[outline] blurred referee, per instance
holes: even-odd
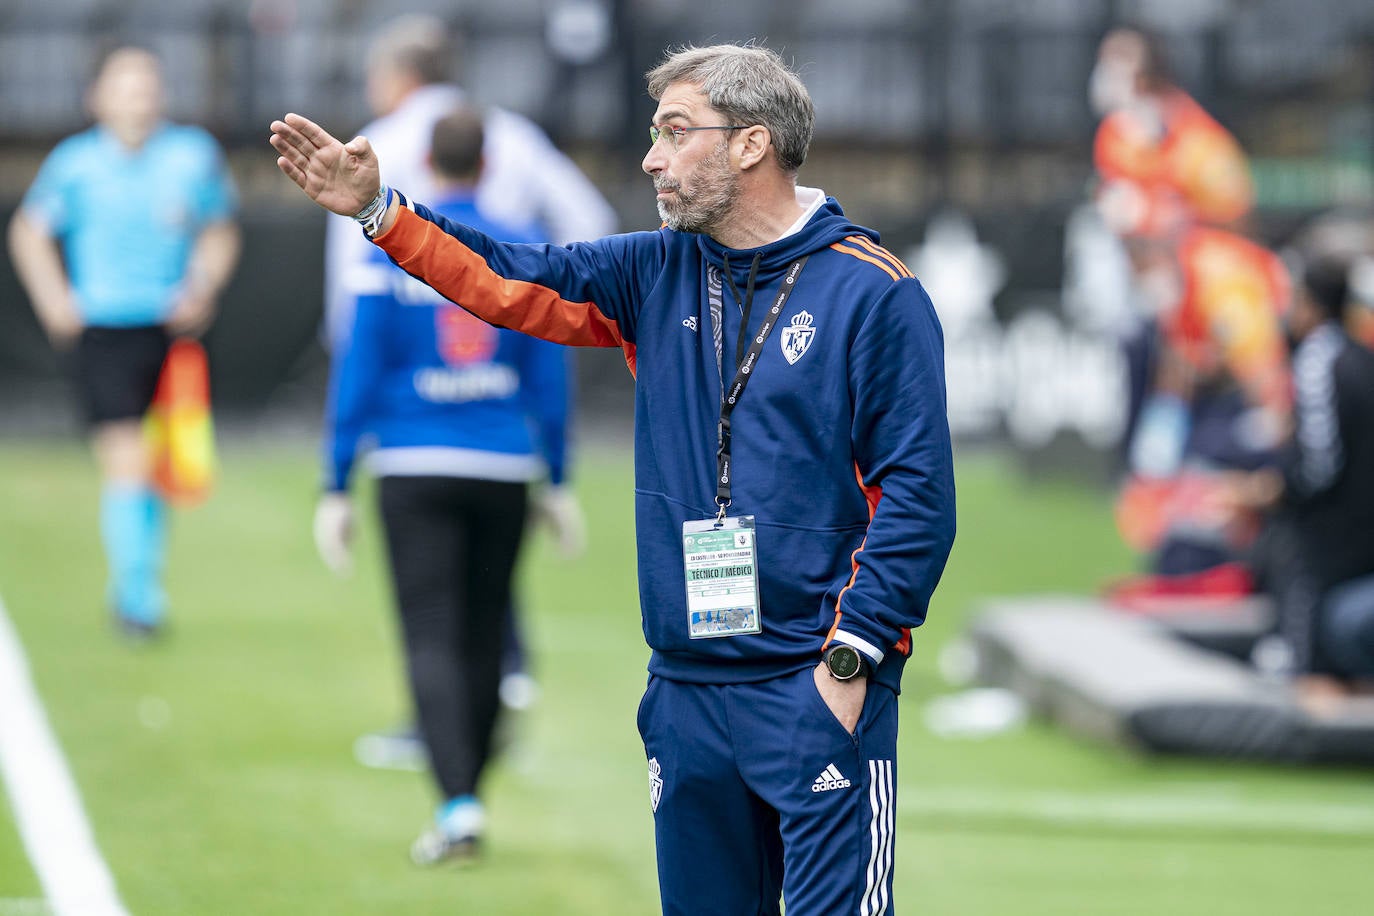
[[[201,128],[169,124],[163,117],[163,80],[158,60],[147,50],[127,46],[114,49],[100,64],[87,100],[96,125],[61,142],[45,160],[9,228],[9,248],[18,274],[51,341],[61,351],[72,351],[70,361],[102,478],[100,526],[109,572],[108,601],[122,632],[141,639],[154,635],[165,620],[167,602],[161,580],[165,548],[164,506],[150,485],[150,463],[141,421],[151,402],[171,336],[200,334],[213,319],[215,304],[237,261],[241,241],[234,221],[237,197],[218,144]]]

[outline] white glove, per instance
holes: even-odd
[[[334,573],[341,576],[351,572],[352,558],[351,544],[354,530],[352,504],[347,492],[326,492],[321,497],[316,507],[313,524],[313,531],[316,548],[324,564]]]
[[[573,558],[582,554],[586,547],[586,523],[579,502],[571,489],[565,486],[548,486],[536,496],[535,507],[536,515],[549,526],[559,553],[566,558]]]

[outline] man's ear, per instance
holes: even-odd
[[[744,170],[750,169],[762,162],[771,153],[771,135],[767,127],[760,125],[754,125],[737,131],[738,136],[743,139],[739,154],[740,167]]]

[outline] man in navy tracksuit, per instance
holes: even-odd
[[[621,347],[636,378],[636,499],[639,586],[651,678],[638,715],[649,767],[663,911],[676,914],[778,914],[784,897],[789,916],[890,913],[896,778],[897,691],[914,627],[922,622],[954,536],[954,485],[945,406],[942,335],[928,296],[903,265],[820,191],[795,185],[813,128],[812,102],[800,80],[768,49],[724,45],[676,52],[649,74],[649,92],[659,102],[643,167],[653,178],[664,228],[562,247],[507,245],[434,214],[380,184],[376,157],[363,137],[344,145],[297,114],[272,124],[279,167],[323,207],[353,216],[394,262],[454,300],[482,302],[476,314],[492,323],[571,345]]]

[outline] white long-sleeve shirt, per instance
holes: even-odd
[[[591,240],[616,231],[616,214],[597,189],[567,156],[557,149],[537,125],[521,115],[498,108],[488,108],[484,118],[484,170],[477,189],[477,205],[484,215],[498,223],[536,227],[554,243]],[[433,125],[467,98],[459,87],[443,84],[424,86],[411,93],[396,110],[367,124],[359,133],[367,137],[379,157],[383,181],[417,202],[428,202],[435,198],[434,181],[427,162]],[[348,283],[351,267],[365,262],[371,247],[354,221],[344,217],[330,216],[326,234],[325,271],[325,304],[328,339],[332,343],[349,325],[352,296]]]

